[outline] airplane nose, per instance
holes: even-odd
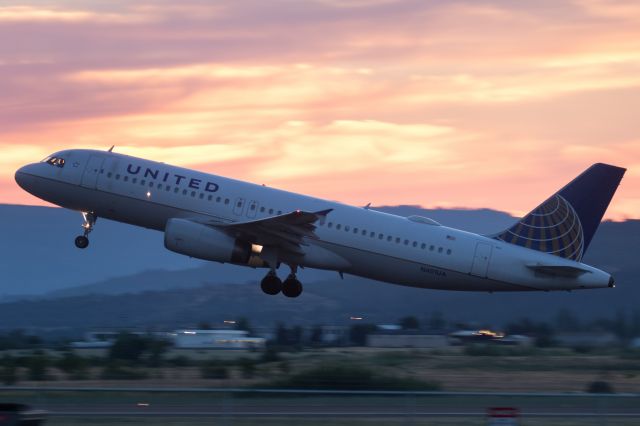
[[[610,288],[614,288],[615,286],[615,281],[612,275],[609,280],[608,287]]]
[[[25,190],[29,191],[28,190],[34,180],[34,176],[31,169],[33,165],[26,165],[17,170],[15,174],[15,179],[18,185]]]

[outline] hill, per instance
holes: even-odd
[[[81,251],[60,246],[69,244],[44,238],[36,232],[27,234],[26,239],[16,241],[15,251],[3,246],[3,259],[13,260],[3,265],[3,286],[18,289],[21,271],[28,277],[43,277],[45,285],[54,282],[50,292],[43,285],[31,300],[18,300],[0,305],[0,324],[5,328],[66,328],[192,325],[202,320],[214,322],[244,316],[263,324],[279,321],[300,324],[329,323],[338,324],[348,322],[351,315],[363,316],[370,322],[393,322],[405,315],[427,316],[436,311],[442,311],[449,319],[494,324],[499,324],[522,316],[548,318],[564,307],[582,318],[610,317],[620,310],[635,310],[640,290],[636,282],[640,272],[636,253],[640,243],[640,221],[602,223],[585,258],[586,262],[615,274],[618,288],[566,293],[543,293],[483,294],[425,290],[395,286],[350,276],[341,281],[336,274],[305,269],[302,273],[306,292],[297,300],[262,295],[257,283],[263,272],[252,269],[194,261],[169,253],[162,247],[161,234],[103,221],[101,225],[114,233],[95,234],[95,251]],[[514,221],[509,215],[494,211],[442,210],[425,211],[411,206],[381,207],[385,211],[398,214],[422,214],[456,227],[474,222],[467,219],[477,214],[475,229],[481,232],[495,232]],[[47,221],[51,215],[60,221],[61,229],[55,229],[55,236],[74,231],[77,224],[57,209],[24,208],[26,214],[15,220],[23,225],[30,220]],[[36,249],[37,254],[30,254],[30,242],[44,240]],[[125,235],[135,238],[135,244],[121,244]],[[143,270],[160,265],[173,270]],[[6,229],[16,235],[20,232],[4,224]],[[82,281],[89,284],[70,285]],[[115,259],[105,263],[104,258]]]

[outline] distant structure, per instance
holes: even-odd
[[[248,332],[244,330],[233,330],[225,329],[219,330],[198,330],[182,329],[168,334],[177,349],[262,349],[265,345],[267,339],[260,337],[250,337]]]
[[[178,349],[259,349],[265,347],[266,339],[262,337],[250,337],[248,332],[243,330],[221,329],[208,330],[192,329],[181,329],[171,332],[151,333],[154,337],[165,339],[173,343],[174,347]],[[70,346],[76,349],[101,349],[110,348],[114,343],[120,333],[116,331],[93,331],[85,334],[85,340],[72,342]],[[132,334],[143,336],[148,336],[149,332],[129,332]]]
[[[93,349],[110,348],[113,344],[120,332],[114,331],[93,331],[85,333],[85,340],[81,341],[75,341],[70,343],[70,347],[77,349]],[[145,333],[131,332],[134,334],[147,334]]]
[[[449,346],[449,340],[446,335],[438,334],[431,334],[416,330],[404,330],[397,326],[381,325],[376,332],[368,335],[366,343],[367,347],[388,348],[421,348],[430,349],[443,348]]]
[[[479,330],[461,330],[448,334],[452,345],[485,344],[512,345],[527,346],[532,344],[532,340],[530,337],[521,335],[506,335],[502,332],[498,332],[486,329]]]

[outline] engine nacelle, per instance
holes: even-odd
[[[242,264],[246,265],[250,263],[251,254],[251,244],[240,241],[217,229],[187,220],[181,219],[171,219],[166,223],[164,243],[167,249],[181,254],[200,259],[228,263]]]

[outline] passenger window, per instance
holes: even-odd
[[[162,184],[158,184],[157,187],[158,190],[161,190],[162,188]]]
[[[264,213],[265,211],[265,207],[261,207],[260,210],[261,213]]]
[[[110,171],[107,175],[108,178],[111,178],[112,177],[112,173]]]
[[[166,186],[165,189],[167,192],[170,192],[171,188],[170,186]]]
[[[116,174],[115,177],[116,180],[119,180],[120,178],[120,174]]]
[[[329,227],[327,228],[332,228],[333,224],[332,222],[329,222],[327,226]]]
[[[396,237],[395,241],[396,243],[400,243],[401,241],[400,237]]]
[[[183,189],[182,193],[183,195],[187,195],[188,191],[185,189]]]
[[[123,178],[123,181],[128,182],[129,178],[129,177],[125,175]]]
[[[175,190],[174,191],[176,194],[179,193],[179,188],[177,187],[173,189]]]
[[[273,215],[274,211],[273,209],[269,209],[269,214],[272,215]]]
[[[358,233],[358,228],[353,228],[353,233],[356,234]]]
[[[217,196],[219,197],[216,197],[216,202],[221,202],[221,197]]]
[[[434,250],[434,245],[430,245],[429,250],[432,251]]]
[[[388,236],[387,239],[388,242],[392,242],[393,238],[392,236]]]
[[[227,205],[231,202],[230,201],[227,197],[224,202],[225,205]]]
[[[378,237],[381,241],[382,240],[384,239],[384,235],[383,234],[379,234]]]
[[[133,184],[137,183],[137,178],[132,178],[132,183],[135,183]]]
[[[444,248],[440,247],[438,249],[438,253],[442,253],[443,249]]]
[[[446,253],[448,255],[450,255],[452,252],[451,248],[450,250],[449,248]]]
[[[213,197],[212,195],[208,195],[208,201],[212,201]]]
[[[140,183],[142,183],[140,184],[144,186],[146,183],[147,182],[143,179],[143,181],[142,179]]]
[[[280,215],[282,214],[282,211],[280,210],[278,210],[277,214]]]
[[[345,226],[345,231],[348,231],[346,232],[350,231],[350,226]]]
[[[196,192],[194,191],[192,191],[191,194],[192,197],[195,197],[196,196]]]
[[[366,236],[367,232],[364,228],[362,231],[362,235],[365,236]]]
[[[154,183],[153,182],[149,182],[149,187],[152,188],[154,187]]]
[[[250,206],[250,210],[253,211],[256,209],[256,205],[255,204],[251,204]]]
[[[375,232],[371,231],[373,232],[370,232],[370,237],[373,238],[375,237]]]
[[[204,193],[200,193],[199,196],[200,199],[204,199]]]
[[[409,240],[405,239],[404,242],[405,245],[408,245],[409,244]]]
[[[418,244],[415,240],[412,245],[414,246],[412,247],[417,247],[417,243]]]
[[[421,244],[421,249],[425,249],[426,248],[426,244],[424,243]]]
[[[337,230],[340,230],[341,228],[341,224],[337,224],[336,227]]]

